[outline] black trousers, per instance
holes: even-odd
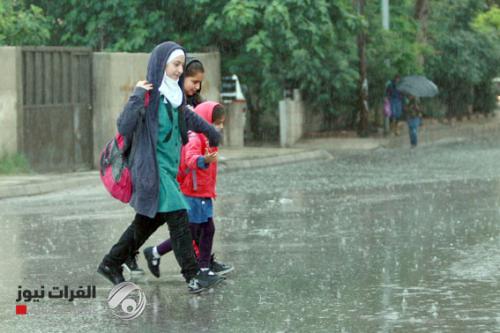
[[[103,258],[103,263],[109,266],[116,267],[120,267],[128,257],[132,256],[158,228],[166,222],[169,229],[172,246],[173,251],[177,261],[181,268],[181,272],[187,282],[195,276],[199,268],[192,247],[192,238],[189,226],[187,212],[186,210],[164,213],[158,213],[153,219],[143,215],[136,214],[135,218],[131,225],[126,229],[116,244],[112,246],[111,251]]]

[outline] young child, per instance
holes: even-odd
[[[132,95],[117,121],[118,132],[132,143],[132,155],[129,163],[132,175],[133,192],[130,204],[136,212],[135,220],[125,231],[103,259],[98,268],[98,272],[114,284],[123,283],[122,266],[126,259],[132,256],[157,228],[166,222],[169,229],[173,251],[186,281],[190,292],[199,292],[222,281],[219,276],[202,275],[193,252],[191,234],[189,228],[187,210],[189,206],[181,193],[176,178],[180,160],[181,146],[188,142],[188,130],[205,133],[212,145],[217,147],[220,136],[216,130],[184,105],[184,96],[179,79],[184,70],[185,52],[183,48],[174,42],[166,42],[156,46],[150,56],[147,73],[147,81],[139,81]],[[149,90],[149,104],[144,108],[144,100]]]
[[[197,240],[199,250],[198,261],[202,275],[213,276],[217,273],[224,274],[234,270],[231,266],[216,262],[211,254],[215,229],[213,218],[213,201],[216,197],[217,161],[217,155],[218,151],[216,147],[210,147],[207,138],[202,134],[190,132],[188,144],[183,147],[178,179],[183,193],[190,206],[188,213],[190,227],[193,239]],[[222,129],[225,118],[224,108],[216,102],[204,102],[195,107],[195,112],[218,129]],[[150,270],[156,277],[160,276],[159,264],[161,256],[172,250],[171,240],[168,240],[155,247],[149,247],[143,250]]]

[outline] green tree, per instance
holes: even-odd
[[[50,28],[49,19],[45,17],[42,9],[34,5],[26,6],[21,1],[9,0],[3,0],[0,4],[0,45],[43,45],[49,41],[50,37]]]
[[[491,79],[500,75],[500,70],[498,69],[500,65],[500,9],[494,4],[488,11],[480,14],[473,20],[472,26],[475,31],[479,33],[486,44],[488,55],[483,62],[483,76],[481,82],[474,87],[474,109],[480,112],[487,113],[496,107],[496,94]]]
[[[86,46],[98,51],[150,52],[153,47],[161,41],[174,40],[191,49],[198,38],[204,40],[204,35],[200,28],[204,23],[206,14],[198,9],[203,0],[147,0],[143,1],[127,0],[112,0],[90,1],[62,0],[58,1],[44,0],[34,0],[33,3],[43,8],[51,14],[52,28],[52,35],[51,44],[55,45],[76,46]]]
[[[486,12],[479,14],[473,21],[472,25],[475,30],[482,33],[488,34],[492,34],[498,38],[500,31],[500,9],[495,5]]]
[[[356,102],[356,82],[358,75],[356,68],[356,45],[351,42],[353,35],[352,31],[356,26],[358,19],[352,12],[350,1],[338,1],[334,4],[330,1],[295,0],[281,1],[230,1],[224,4],[221,15],[214,11],[208,16],[205,27],[210,36],[209,43],[216,45],[224,55],[225,71],[238,74],[248,86],[248,94],[254,117],[251,119],[254,133],[273,133],[277,136],[277,121],[264,121],[270,118],[276,118],[278,101],[282,98],[284,90],[297,88],[301,91],[311,113],[316,109],[326,113],[338,114],[342,103],[354,106]]]
[[[367,50],[368,68],[368,77],[370,89],[369,102],[374,108],[382,106],[387,81],[391,79],[398,73],[402,76],[414,74],[421,74],[423,69],[418,60],[419,56],[425,54],[426,47],[418,42],[416,37],[417,35],[418,26],[413,16],[414,7],[413,0],[405,0],[400,2],[391,2],[390,10],[391,16],[389,30],[382,30],[381,20],[380,5],[379,1],[368,3],[366,16],[368,20],[369,30]]]
[[[353,5],[357,0],[161,0],[112,0],[90,1],[63,0],[58,1],[36,0],[29,2],[50,14],[50,45],[87,46],[95,50],[149,52],[159,41],[176,40],[191,52],[217,48],[221,53],[223,74],[237,74],[245,86],[250,112],[251,131],[257,139],[276,139],[278,132],[278,101],[283,98],[283,90],[299,88],[307,105],[307,116],[319,113],[323,115],[322,130],[330,130],[336,126],[355,128],[359,123],[359,61],[357,37],[360,33],[366,34],[366,75],[369,86],[368,104],[375,107],[381,104],[386,81],[398,73],[404,75],[423,73],[438,83],[441,93],[439,98],[448,106],[448,114],[463,114],[468,103],[483,111],[491,110],[490,88],[492,75],[498,75],[498,8],[493,6],[494,0],[416,0],[391,1],[391,30],[383,31],[381,25],[380,1],[366,1],[364,15],[359,15]],[[14,15],[27,10],[22,6],[12,5]]]
[[[461,117],[469,113],[469,107],[474,106],[476,110],[484,112],[492,111],[494,97],[491,91],[491,79],[497,75],[500,64],[500,40],[497,35],[474,29],[472,23],[477,16],[476,22],[481,21],[487,5],[487,1],[479,0],[448,0],[432,2],[431,27],[430,32],[434,51],[426,63],[426,72],[430,74],[441,89],[440,97],[447,106],[447,115]]]

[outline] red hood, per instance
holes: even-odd
[[[216,102],[208,101],[200,104],[195,107],[194,111],[206,121],[210,124],[213,124],[212,117],[214,108],[220,104]]]

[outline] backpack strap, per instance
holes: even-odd
[[[200,141],[201,145],[201,150],[203,156],[205,154],[206,146],[206,137],[201,133],[197,133],[197,135]]]
[[[197,184],[197,178],[196,169],[186,168],[184,171],[185,176],[186,176],[190,173],[192,174],[193,184],[193,189],[196,193],[198,187]],[[206,148],[206,139],[202,133],[197,133],[197,135],[200,141],[201,145],[201,150],[203,156]]]
[[[163,141],[163,142],[167,142],[171,139],[173,131],[174,124],[173,123],[173,114],[172,107],[170,103],[167,103],[166,108],[168,117],[170,121],[171,124],[172,122],[172,127],[170,131],[166,135]]]

